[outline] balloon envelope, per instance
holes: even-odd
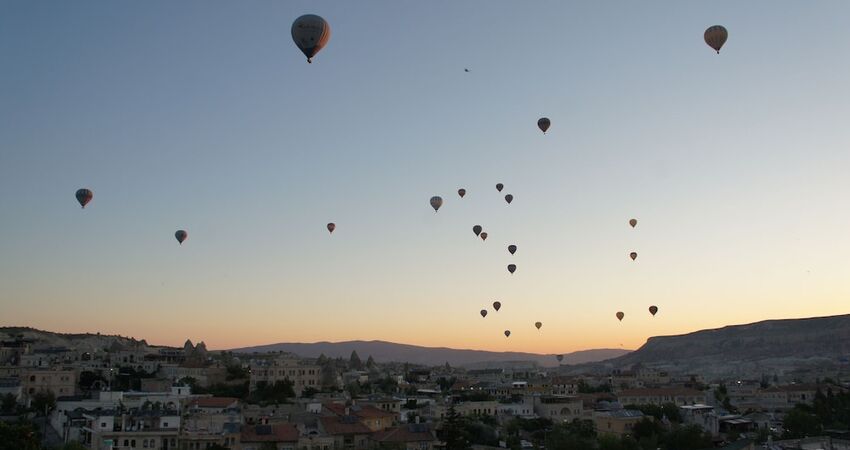
[[[466,192],[466,190],[462,188],[458,190],[458,194],[462,199],[465,196]]]
[[[479,236],[483,241],[487,241],[486,240],[488,236],[488,233],[486,232],[481,232]]]
[[[515,254],[517,250],[517,246],[512,244],[508,246],[508,250],[511,255]]]
[[[617,311],[616,316],[618,319],[618,320],[622,321],[624,317],[624,313],[622,312],[618,312]]]
[[[480,235],[483,229],[482,226],[478,225],[474,225],[476,226],[473,226],[473,232],[478,236]]]
[[[638,256],[636,252],[631,252],[629,256],[633,261],[636,260],[637,256]]]
[[[535,323],[535,326],[538,330],[541,329],[542,325],[542,322],[539,322],[539,321]]]
[[[497,191],[501,192],[503,188],[504,187],[502,183],[497,183],[496,186]]]
[[[328,223],[327,226],[328,231],[331,233],[334,231],[336,226],[335,223]]]
[[[441,207],[443,203],[443,199],[441,197],[437,196],[433,196],[430,200],[430,204],[435,211],[436,212]]]
[[[551,124],[550,119],[543,117],[538,120],[538,126],[544,134],[549,128]]]
[[[311,59],[327,44],[331,36],[331,31],[328,23],[322,17],[311,14],[299,16],[293,23],[291,29],[291,34],[294,42],[307,58],[308,63],[311,63]]]
[[[707,45],[708,45],[718,53],[728,38],[728,32],[725,27],[719,25],[715,25],[706,29],[704,35],[704,39]]]
[[[498,301],[497,301],[493,303],[493,308],[497,311],[499,311],[501,307],[501,303]]]
[[[177,230],[175,233],[175,237],[180,244],[181,244],[187,239],[188,235],[188,233],[184,230]]]
[[[512,274],[516,271],[516,265],[514,264],[510,264],[507,266],[507,270]]]
[[[509,194],[508,193],[505,197],[505,201],[509,204],[511,203],[513,199],[513,195]]]
[[[81,188],[76,191],[75,196],[77,200],[80,204],[83,209],[92,199],[93,195],[91,190],[85,188]]]
[[[653,305],[649,307],[649,311],[654,317],[658,311],[658,307]]]
[[[562,362],[563,360],[563,355],[557,355],[556,358],[559,362]]]
[[[504,333],[505,336],[508,337],[509,337],[511,333],[510,330],[505,330]]]
[[[488,313],[486,309],[482,309],[480,312],[480,313],[482,317],[486,317]]]
[[[629,224],[632,228],[636,227],[637,223],[637,220],[633,218],[629,220]]]

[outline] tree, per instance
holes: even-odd
[[[72,442],[64,444],[60,449],[63,450],[88,450],[88,447],[87,447],[82,444],[78,442]],[[216,450],[218,449],[212,448],[208,450]]]
[[[547,449],[570,450],[587,450],[596,448],[596,435],[592,421],[581,421],[576,419],[569,423],[559,424],[555,425],[547,435],[545,440]]]
[[[711,437],[705,433],[698,425],[689,425],[687,426],[674,427],[668,434],[663,437],[665,450],[698,450],[712,447]]]
[[[41,447],[39,438],[39,434],[31,424],[27,423],[10,423],[0,422],[0,450],[39,450]]]
[[[372,356],[370,354],[367,359],[366,366],[368,368],[372,368],[375,366],[375,362]]]
[[[657,437],[661,435],[663,431],[661,424],[656,420],[651,417],[644,417],[635,423],[632,429],[632,433],[636,440],[640,440],[643,438],[648,438]]]
[[[251,394],[248,399],[249,402],[264,405],[286,403],[288,399],[295,397],[292,380],[284,379],[271,384],[262,381],[257,383],[256,388]]]
[[[798,405],[787,413],[783,420],[783,426],[785,430],[783,434],[783,439],[788,439],[803,438],[809,436],[814,436],[820,434],[822,426],[818,416],[803,408]]]
[[[454,404],[450,404],[447,410],[444,420],[442,432],[446,450],[465,450],[471,447],[462,424],[462,419],[455,409]]]
[[[356,370],[360,370],[362,367],[362,362],[359,357],[356,351],[357,350],[353,350],[350,356],[349,362],[349,366],[353,369]]]
[[[31,402],[31,408],[35,411],[37,415],[47,415],[51,411],[52,411],[56,404],[55,395],[50,391],[40,391],[33,396]]]
[[[8,393],[3,396],[2,401],[0,401],[0,410],[4,413],[14,413],[17,406],[17,402],[15,396],[10,393]]]

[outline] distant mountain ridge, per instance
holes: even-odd
[[[756,376],[760,374],[781,373],[802,370],[828,370],[847,365],[850,360],[850,315],[833,316],[795,319],[770,320],[699,331],[681,335],[652,337],[640,348],[630,353],[598,364],[591,365],[602,371],[640,364],[661,367],[676,372],[700,373],[711,376]],[[588,367],[576,367],[569,370],[582,370]]]
[[[280,343],[235,349],[231,351],[243,353],[284,351],[308,358],[314,358],[323,354],[328,357],[337,358],[337,357],[348,358],[353,350],[362,358],[371,356],[378,362],[406,362],[433,366],[448,363],[453,366],[488,367],[496,363],[513,362],[532,362],[544,367],[554,367],[559,365],[554,354],[540,354],[520,352],[498,352],[440,347],[428,347],[382,341],[357,341],[302,343]],[[627,354],[630,350],[616,349],[594,349],[565,353],[562,364],[579,364],[605,360]]]

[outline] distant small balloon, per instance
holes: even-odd
[[[556,356],[556,359],[559,361],[557,362],[562,362],[564,357],[562,357],[564,356],[559,354],[559,355]]]
[[[539,330],[540,330],[543,324],[541,324],[543,323],[538,321],[538,322],[535,323],[535,327]]]
[[[488,312],[486,309],[482,309],[480,312],[480,313],[483,319],[484,318],[487,316]]]
[[[508,250],[510,254],[514,255],[515,254],[517,250],[517,246],[512,244],[508,246]]]
[[[622,321],[624,317],[624,313],[622,312],[618,312],[617,311],[616,316],[620,322],[621,321]]]
[[[477,237],[478,236],[481,234],[481,233],[483,229],[482,226],[478,225],[476,225],[473,227],[473,231]]]
[[[483,241],[487,241],[486,240],[488,236],[488,233],[486,232],[481,232],[479,236]]]
[[[179,243],[179,244],[183,245],[182,244],[187,238],[188,237],[188,233],[184,230],[179,230],[175,232],[175,237]]]
[[[459,196],[462,198],[466,195],[466,190],[462,188],[457,191]]]
[[[720,50],[725,43],[728,37],[728,32],[725,27],[719,25],[715,25],[706,29],[704,35],[704,39],[707,44],[719,54]]]
[[[88,203],[92,200],[93,194],[91,190],[85,188],[81,188],[76,191],[75,196],[80,205],[84,209]]]
[[[658,307],[654,305],[649,307],[649,312],[650,312],[652,316],[655,316],[658,311]]]
[[[440,207],[441,207],[443,203],[443,199],[439,196],[435,196],[430,199],[430,204],[435,211],[436,213]]]
[[[545,135],[546,132],[549,128],[551,124],[550,119],[543,117],[538,120],[538,126]]]
[[[508,194],[504,196],[505,200],[509,205],[511,203],[513,199],[513,195],[509,194]]]
[[[516,265],[514,264],[510,264],[507,266],[507,270],[512,274],[516,271]]]
[[[505,336],[508,337],[512,334],[511,333],[510,330],[505,330],[504,333]]]
[[[633,261],[636,260],[637,256],[638,256],[636,252],[631,252],[629,256]]]
[[[292,39],[307,58],[308,63],[311,63],[312,58],[327,44],[331,36],[331,32],[329,24],[321,17],[313,14],[299,16],[293,23],[291,29]]]
[[[502,183],[497,183],[496,186],[497,191],[501,192],[504,186]]]
[[[328,231],[331,233],[334,231],[336,226],[335,223],[328,223],[327,226]]]
[[[501,303],[499,301],[495,301],[493,304],[493,308],[498,312],[499,311],[501,307]]]
[[[636,227],[637,223],[637,220],[633,218],[629,220],[629,223],[632,228]]]

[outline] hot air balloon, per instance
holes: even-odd
[[[505,330],[504,333],[505,336],[508,337],[509,337],[511,333],[510,330]]]
[[[511,255],[515,254],[517,250],[517,246],[512,244],[508,246],[508,250]]]
[[[636,227],[637,223],[637,220],[633,218],[629,220],[629,224],[632,228]]]
[[[441,197],[437,196],[433,196],[430,200],[430,204],[435,211],[436,213],[440,207],[441,207],[443,203],[443,199]]]
[[[728,37],[728,33],[725,27],[719,25],[715,25],[706,29],[704,34],[704,38],[705,42],[719,54],[720,50],[726,41]]]
[[[293,23],[291,30],[292,37],[295,43],[307,58],[308,63],[312,62],[311,60],[328,42],[331,36],[331,31],[328,23],[322,17],[311,14],[299,16]]]
[[[616,316],[620,322],[621,321],[622,321],[624,317],[624,313],[622,312],[618,312],[617,311]]]
[[[504,197],[505,199],[505,201],[509,204],[511,203],[513,199],[513,195],[512,194],[508,194]]]
[[[633,261],[636,260],[637,256],[638,256],[636,252],[631,252],[629,256]]]
[[[183,245],[181,244],[187,239],[188,235],[188,233],[184,230],[177,230],[175,233],[175,237],[179,243],[179,244]]]
[[[542,132],[545,134],[546,132],[549,128],[551,124],[550,119],[549,119],[545,117],[539,119],[537,123]]]
[[[654,305],[653,305],[649,307],[649,311],[651,314],[651,315],[655,316],[658,311],[658,307]]]
[[[482,226],[478,225],[474,225],[476,226],[473,226],[473,232],[478,236],[480,235],[483,229]]]
[[[487,241],[486,240],[488,236],[488,233],[486,232],[481,232],[479,236],[483,241]]]
[[[92,200],[93,196],[93,192],[90,190],[85,188],[81,188],[76,191],[75,195],[77,200],[80,204],[83,210],[87,204]]]
[[[497,183],[496,186],[497,191],[500,192],[501,192],[504,186],[502,183]]]
[[[481,311],[480,309],[480,313],[482,317],[483,318],[485,318],[486,317],[488,313],[486,309],[482,309]]]
[[[466,192],[466,190],[462,188],[457,191],[459,196],[462,198],[465,196]]]
[[[516,271],[516,265],[514,264],[510,264],[507,266],[507,270],[512,274]]]
[[[501,303],[499,301],[495,301],[493,304],[493,308],[498,312],[499,311],[501,307]]]
[[[331,233],[334,231],[336,226],[335,223],[328,223],[327,226],[328,231]]]
[[[556,356],[556,360],[557,359],[559,363],[563,361],[563,355],[560,355],[560,354]]]
[[[539,330],[540,330],[543,324],[541,324],[543,323],[538,321],[538,322],[535,323],[535,327]]]

